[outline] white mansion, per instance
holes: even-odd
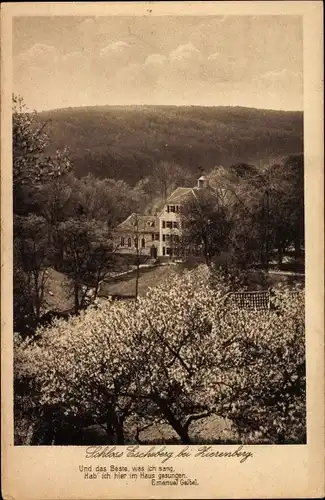
[[[180,213],[182,204],[191,197],[196,197],[196,190],[207,189],[209,186],[208,180],[205,176],[201,176],[198,180],[198,186],[191,188],[178,187],[169,197],[160,213],[153,215],[140,215],[133,213],[116,228],[116,242],[118,246],[118,252],[127,254],[136,253],[138,248],[140,255],[150,255],[154,258],[162,256],[171,256],[175,255],[175,249],[181,233],[181,222]]]

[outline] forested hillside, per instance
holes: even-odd
[[[187,107],[165,106],[105,106],[86,108],[71,108],[42,112],[38,116],[42,123],[47,122],[44,130],[51,139],[51,153],[58,149],[69,148],[75,174],[80,177],[90,173],[99,177],[119,178],[133,184],[151,173],[153,165],[162,160],[178,164],[194,175],[200,167],[209,171],[216,165],[228,166],[234,163],[243,162],[258,164],[263,161],[269,162],[278,158],[303,152],[303,114],[299,112],[272,111],[238,107]]]

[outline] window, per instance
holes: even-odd
[[[131,238],[128,238],[128,247],[131,247]]]
[[[166,240],[166,235],[164,234],[163,233],[162,238],[163,242],[167,241]]]
[[[166,207],[166,212],[168,212],[169,214],[170,208],[168,204]]]
[[[121,246],[125,246],[125,242],[124,237],[121,237]]]
[[[155,234],[153,233],[152,233],[152,240],[153,242],[155,238]]]
[[[175,222],[173,222],[173,227],[176,228],[180,227],[179,226],[178,222],[173,221]]]
[[[167,255],[172,255],[172,249],[169,247],[167,247],[166,250]]]
[[[166,227],[171,229],[173,227],[172,223],[173,225],[172,221],[167,221],[166,223]]]
[[[135,248],[138,248],[138,238],[136,238],[138,237],[134,238],[134,244]]]
[[[179,206],[177,204],[176,209],[177,214],[179,211]]]
[[[170,206],[170,212],[175,213],[175,210],[176,212],[175,206]]]
[[[155,240],[158,241],[159,241],[159,233],[156,233],[155,236]]]
[[[166,254],[166,249],[167,248],[163,247],[163,256],[167,255]]]
[[[145,248],[145,240],[146,239],[142,238],[141,243],[142,248]]]
[[[166,224],[164,220],[162,222],[162,228],[165,228],[166,226]]]

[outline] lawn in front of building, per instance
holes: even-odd
[[[149,288],[158,285],[166,279],[182,271],[178,265],[164,265],[162,266],[157,266],[145,268],[140,268],[139,273],[139,280],[138,287],[139,295],[145,295]],[[105,281],[101,286],[99,297],[112,296],[130,297],[135,295],[136,283],[136,270],[135,270],[127,274]]]

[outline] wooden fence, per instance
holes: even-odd
[[[246,292],[237,292],[232,294],[231,298],[235,303],[238,307],[247,309],[260,310],[269,309],[270,305],[270,295],[269,291],[250,291]]]
[[[271,293],[268,289],[263,291],[253,291],[239,292],[235,292],[231,294],[231,300],[233,300],[238,307],[247,309],[252,310],[265,310],[270,308],[271,302]],[[293,297],[303,293],[299,291],[289,292]]]

